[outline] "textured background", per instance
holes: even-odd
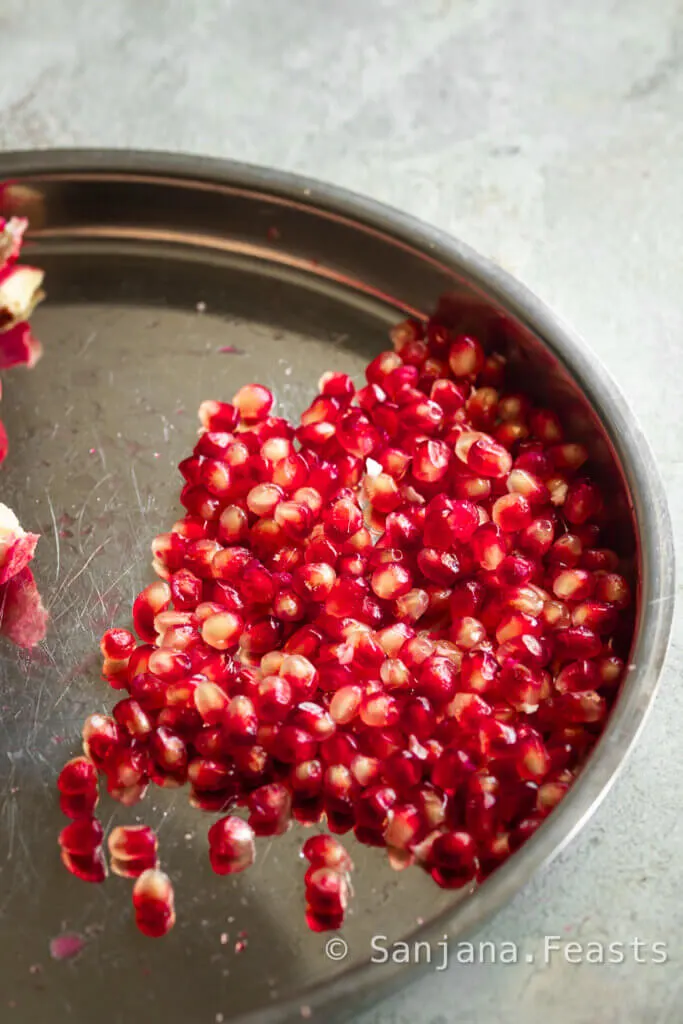
[[[114,146],[196,151],[305,172],[389,202],[458,235],[517,275],[584,334],[624,390],[653,445],[665,478],[678,533],[683,515],[683,462],[681,458],[683,206],[683,6],[680,0],[405,0],[203,0],[106,0],[1,0],[0,147]],[[655,709],[629,765],[588,829],[495,920],[483,938],[518,941],[522,951],[540,954],[546,933],[584,941],[667,941],[671,960],[667,965],[576,966],[555,957],[550,965],[455,966],[426,978],[363,1018],[363,1024],[499,1024],[524,1020],[525,1024],[680,1024],[683,1012],[680,792],[681,629],[679,624]]]

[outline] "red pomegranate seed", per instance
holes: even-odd
[[[86,857],[95,854],[101,847],[104,833],[101,823],[93,818],[81,818],[72,822],[61,831],[58,841],[61,849],[68,854]]]
[[[272,783],[258,788],[251,793],[248,800],[249,818],[249,823],[255,835],[262,836],[269,836],[282,834],[288,829],[291,818],[291,796],[286,787],[278,783]]]
[[[316,914],[327,916],[339,913],[343,915],[348,903],[349,887],[344,873],[328,867],[312,864],[306,874],[306,898],[309,909]]]
[[[350,856],[341,844],[331,836],[322,834],[310,837],[304,844],[302,850],[303,857],[316,868],[324,867],[343,872],[352,870],[353,866]]]
[[[269,415],[274,403],[274,397],[268,389],[258,384],[248,384],[239,389],[233,398],[232,402],[240,417],[246,422],[252,423],[265,420]]]
[[[137,927],[144,934],[150,937],[161,937],[169,932],[175,923],[174,893],[170,880],[165,873],[157,869],[148,869],[139,876],[133,888],[133,902]]]
[[[107,876],[107,868],[102,851],[100,849],[92,853],[80,854],[72,854],[62,849],[60,856],[62,863],[70,873],[82,881],[97,884],[104,882]]]
[[[198,416],[203,429],[209,431],[230,431],[234,429],[238,421],[237,411],[233,405],[215,400],[205,400],[199,405]]]
[[[452,620],[450,631],[451,638],[458,647],[465,650],[469,650],[476,647],[482,643],[486,637],[486,630],[482,622],[475,618],[466,616],[461,618],[456,618]]]
[[[321,793],[323,784],[323,768],[321,762],[317,759],[307,760],[294,765],[289,776],[289,783],[294,793],[308,799],[316,797]]]
[[[477,848],[473,837],[466,832],[457,831],[440,833],[430,845],[427,864],[434,880],[441,888],[459,888],[465,885],[475,877],[478,867]]]
[[[146,870],[156,868],[158,844],[156,836],[150,826],[119,826],[113,829],[108,839],[108,845],[111,861],[111,868],[114,873],[122,877],[137,878]]]
[[[494,504],[492,510],[492,517],[495,524],[505,533],[517,532],[529,526],[532,521],[532,514],[529,502],[525,496],[519,493],[512,493],[500,497]]]
[[[597,657],[602,648],[602,643],[598,635],[586,626],[571,626],[567,628],[558,630],[554,636],[555,652],[557,656],[564,660],[568,660]]]
[[[292,583],[294,590],[305,599],[317,602],[325,601],[332,591],[337,578],[334,568],[325,562],[311,563],[298,567],[293,574]]]
[[[102,769],[107,759],[116,752],[125,748],[128,743],[127,735],[114,719],[100,714],[93,714],[86,719],[82,732],[84,753],[98,769]]]
[[[486,523],[477,528],[471,538],[472,551],[475,558],[481,567],[486,570],[492,571],[496,569],[507,555],[507,547],[502,533],[499,527],[492,523]]]
[[[566,664],[555,678],[555,689],[560,693],[590,691],[597,689],[601,683],[600,672],[595,662],[584,659]]]
[[[164,726],[160,726],[155,729],[150,741],[150,750],[155,761],[162,770],[176,774],[186,771],[188,754],[186,745],[180,736],[174,733],[168,728]]]
[[[474,376],[480,372],[484,364],[484,353],[478,340],[466,335],[460,335],[453,341],[448,354],[449,367],[456,378]]]
[[[359,717],[363,724],[372,728],[380,728],[391,727],[399,721],[400,715],[400,709],[395,699],[390,695],[379,692],[365,694],[361,700],[359,711]]]
[[[58,777],[57,786],[60,793],[60,805],[63,812],[66,816],[74,819],[83,818],[90,818],[98,802],[98,794],[97,771],[92,762],[86,757],[76,757],[65,764]]]
[[[132,614],[135,630],[142,640],[152,644],[156,639],[156,632],[154,628],[154,619],[159,612],[169,607],[172,597],[171,587],[165,581],[157,581],[146,587],[134,601]]]
[[[128,658],[134,649],[136,642],[132,633],[125,629],[113,628],[106,631],[103,635],[100,642],[100,648],[104,657],[109,659],[118,660],[124,660]]]

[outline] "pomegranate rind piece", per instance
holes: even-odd
[[[33,648],[45,638],[49,619],[49,614],[44,605],[32,572],[29,568],[25,568],[0,587],[0,633],[18,646],[28,649]]]
[[[42,355],[42,344],[33,336],[29,324],[24,320],[10,324],[6,329],[0,331],[0,370],[5,370],[17,366],[23,365],[30,369],[34,367]]]

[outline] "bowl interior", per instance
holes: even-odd
[[[128,623],[131,600],[151,576],[149,542],[180,516],[178,463],[195,443],[197,405],[206,397],[229,399],[240,385],[257,379],[274,389],[283,415],[295,415],[308,403],[321,373],[333,367],[361,380],[365,363],[387,345],[387,327],[407,313],[426,315],[440,305],[444,314],[508,354],[520,386],[560,410],[572,436],[585,441],[612,497],[612,542],[636,576],[641,556],[633,515],[634,492],[626,483],[617,428],[604,426],[596,411],[603,397],[574,353],[554,347],[473,263],[454,252],[447,264],[441,254],[354,218],[341,200],[332,210],[308,187],[296,195],[265,180],[241,184],[112,169],[66,171],[57,166],[50,174],[35,173],[4,193],[5,209],[32,215],[31,260],[46,269],[48,298],[35,315],[35,331],[45,344],[45,356],[32,373],[7,379],[3,407],[12,452],[4,470],[4,499],[15,507],[25,527],[41,533],[35,572],[52,620],[46,642],[30,655],[4,646],[0,654],[0,791],[5,791],[0,822],[1,889],[0,992],[16,1004],[15,1021],[41,1020],[49,1003],[53,1018],[96,1019],[111,1024],[151,1011],[166,1021],[226,1019],[250,1012],[280,1018],[319,998],[304,994],[310,986],[332,983],[337,997],[364,986],[345,981],[349,969],[368,962],[371,935],[386,935],[391,942],[431,927],[431,935],[457,934],[479,922],[570,834],[586,810],[582,805],[557,825],[550,848],[522,852],[475,896],[440,891],[419,870],[393,873],[378,850],[354,848],[356,899],[343,932],[350,954],[340,963],[324,956],[324,940],[303,925],[303,865],[296,855],[303,836],[298,828],[274,842],[260,840],[256,866],[244,876],[218,880],[208,867],[206,830],[213,819],[189,808],[185,792],[156,792],[128,812],[105,798],[102,821],[145,821],[159,830],[163,862],[176,880],[178,926],[159,944],[139,937],[131,923],[128,882],[113,877],[105,886],[87,886],[68,876],[59,863],[55,836],[62,825],[53,790],[56,771],[77,751],[80,726],[87,712],[109,709],[116,698],[99,678],[97,640],[107,625]],[[48,942],[67,927],[88,939],[83,955],[69,966],[49,963]],[[402,965],[376,967],[372,986],[393,984]],[[481,898],[498,883],[498,897]],[[458,902],[471,908],[453,917]],[[649,588],[661,583],[646,572]]]

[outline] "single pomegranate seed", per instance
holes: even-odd
[[[515,754],[515,764],[518,775],[522,779],[537,782],[542,781],[550,770],[551,762],[547,749],[539,736],[527,736],[519,740]]]
[[[94,852],[83,854],[68,853],[66,850],[62,850],[60,856],[63,864],[69,872],[82,881],[97,884],[104,882],[107,875],[106,863],[102,852],[100,848]]]
[[[411,622],[417,622],[427,611],[429,607],[429,596],[427,592],[420,588],[414,588],[402,595],[396,600],[394,606],[397,619]]]
[[[597,689],[601,682],[600,672],[596,663],[592,661],[584,659],[566,664],[555,678],[555,688],[558,693],[591,691]]]
[[[556,655],[564,660],[594,658],[599,654],[602,648],[602,643],[598,635],[586,626],[569,626],[568,628],[559,630],[555,633],[554,640]]]
[[[101,823],[95,819],[81,818],[72,822],[61,831],[58,841],[62,850],[71,855],[88,856],[97,853],[101,847],[104,833]]]
[[[475,618],[466,616],[461,618],[453,619],[450,629],[450,635],[454,643],[460,648],[468,650],[478,646],[486,637],[486,630],[483,624]]]
[[[124,660],[128,658],[134,649],[136,642],[132,633],[125,629],[113,628],[106,631],[103,635],[100,642],[100,648],[104,657],[115,660]]]
[[[97,772],[93,763],[87,757],[76,757],[65,764],[58,777],[57,784],[60,794],[60,805],[63,812],[66,816],[74,819],[91,817],[98,802],[98,793]]]
[[[311,563],[301,566],[295,570],[292,579],[292,584],[295,591],[305,599],[320,602],[324,601],[331,593],[337,578],[334,568],[325,562]]]
[[[481,567],[486,570],[496,570],[507,554],[507,547],[501,529],[493,523],[486,523],[477,528],[471,538],[472,551],[475,558]]]
[[[393,477],[386,473],[381,473],[374,477],[366,476],[363,485],[365,493],[373,509],[381,513],[389,513],[395,510],[403,501],[397,484]]]
[[[108,839],[108,846],[111,859],[111,867],[113,872],[123,877],[137,878],[146,870],[157,867],[157,857],[158,843],[156,835],[150,827],[143,826],[119,826],[113,829]]]
[[[114,719],[100,714],[93,714],[86,719],[82,732],[84,753],[98,769],[102,769],[107,759],[127,746],[128,740],[127,735]]]
[[[144,934],[150,937],[161,937],[171,930],[175,922],[174,894],[170,880],[166,874],[157,869],[148,869],[142,873],[136,881],[133,890],[133,902],[137,927]]]
[[[285,786],[277,783],[273,783],[258,788],[251,793],[248,800],[249,816],[249,824],[255,835],[264,836],[278,835],[283,833],[288,829],[291,818],[291,797]]]
[[[371,577],[371,586],[374,593],[383,600],[394,600],[408,593],[412,586],[412,576],[408,569],[399,564],[390,564],[376,570]]]
[[[317,835],[309,838],[304,844],[302,850],[302,855],[314,867],[324,867],[343,872],[352,870],[353,865],[351,858],[340,842],[328,835]]]
[[[595,581],[595,596],[597,600],[609,603],[621,610],[629,606],[631,598],[629,585],[623,576],[613,573],[596,574]]]
[[[517,532],[529,526],[532,521],[532,514],[529,502],[525,496],[516,492],[498,498],[492,509],[492,517],[495,524],[505,533]]]
[[[489,652],[478,650],[480,651],[470,651],[464,656],[461,664],[460,679],[460,686],[467,691],[481,694],[492,691],[495,687],[499,669],[496,659]]]
[[[360,720],[367,726],[374,728],[382,728],[395,725],[399,721],[400,715],[400,709],[395,699],[387,694],[379,692],[365,694],[361,700],[359,711]]]
[[[294,793],[308,799],[316,797],[321,793],[323,784],[323,768],[321,763],[317,758],[294,765],[289,777],[289,783]]]
[[[256,737],[259,723],[257,714],[252,700],[244,695],[236,695],[230,701],[223,715],[223,726],[226,737],[231,744],[251,744]]]
[[[229,766],[219,761],[207,758],[196,758],[188,763],[188,778],[196,791],[203,792],[223,792],[234,786],[234,770]]]
[[[476,843],[468,832],[444,832],[437,836],[430,846],[427,863],[434,881],[442,888],[459,888],[465,885],[475,877],[478,867]]]
[[[187,746],[181,737],[163,725],[156,728],[150,740],[150,750],[155,761],[162,770],[173,774],[183,773],[186,769],[188,758]]]
[[[420,695],[426,697],[432,706],[441,706],[448,703],[455,694],[457,682],[457,668],[451,660],[438,655],[432,655],[420,665],[416,688]]]
[[[269,415],[274,403],[274,397],[268,389],[258,384],[249,384],[240,388],[233,398],[233,404],[241,418],[245,421],[251,423],[265,420]]]
[[[277,759],[287,764],[294,764],[313,759],[316,755],[318,743],[304,728],[291,724],[286,724],[279,729],[274,752]]]
[[[448,354],[448,360],[451,371],[456,378],[474,376],[480,372],[484,364],[484,352],[477,340],[467,335],[460,335],[453,341]]]
[[[319,867],[314,862],[306,873],[306,898],[309,909],[316,914],[327,916],[339,913],[343,915],[348,903],[349,889],[345,874],[333,868],[324,866]]]
[[[139,637],[144,641],[152,643],[156,640],[156,632],[154,628],[154,619],[159,612],[169,607],[172,597],[171,587],[165,581],[158,581],[147,586],[134,601],[132,614],[135,629]]]
[[[316,669],[304,654],[286,654],[280,669],[280,674],[291,686],[295,702],[308,699],[316,690],[318,677]]]
[[[234,429],[238,421],[237,411],[233,405],[215,400],[205,400],[199,405],[198,416],[203,429],[209,431],[230,431]]]

